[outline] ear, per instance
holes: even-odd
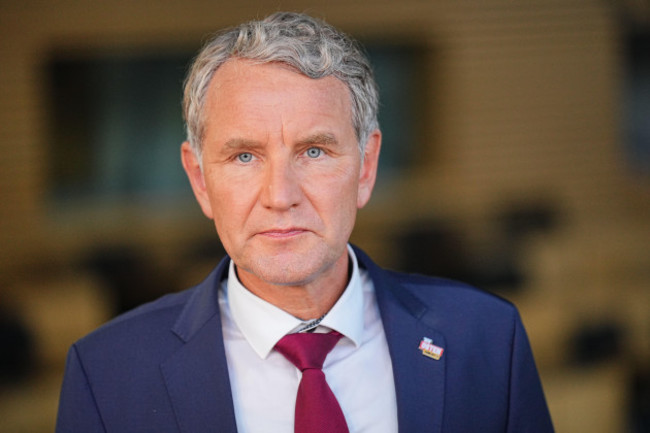
[[[181,145],[181,162],[188,177],[195,196],[203,212],[208,219],[213,219],[213,215],[209,196],[200,163],[195,153],[187,141]]]
[[[359,179],[357,202],[357,207],[360,209],[366,205],[370,198],[375,184],[377,172],[379,155],[381,146],[381,132],[376,128],[369,137],[364,150],[364,159],[361,167]]]

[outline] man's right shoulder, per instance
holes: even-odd
[[[104,345],[111,341],[130,340],[137,338],[153,338],[162,333],[168,334],[185,306],[199,288],[196,286],[179,292],[165,295],[155,300],[141,305],[117,316],[82,338],[74,344],[79,348],[88,348],[97,345]]]
[[[172,351],[183,343],[183,331],[194,324],[192,316],[199,310],[203,319],[210,316],[218,315],[218,280],[224,267],[223,262],[211,272],[204,281],[193,287],[182,291],[165,295],[153,301],[143,304],[112,319],[76,342],[73,347],[80,356],[97,358],[108,357],[128,357],[147,358],[151,356],[164,356],[163,352]]]
[[[139,306],[112,319],[76,342],[74,346],[83,347],[105,343],[111,341],[131,341],[139,339],[144,340],[148,339],[178,337],[174,334],[173,329],[188,307],[203,305],[211,315],[218,310],[217,292],[219,285],[220,276],[228,263],[224,260],[199,284],[181,291],[164,295],[157,299]]]

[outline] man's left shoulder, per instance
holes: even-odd
[[[451,321],[461,320],[475,322],[511,322],[520,318],[515,306],[509,301],[499,296],[469,284],[454,280],[436,277],[388,271],[391,275],[392,279],[398,286],[395,290],[405,290],[414,296],[441,319],[446,318]]]
[[[354,249],[362,267],[366,269],[374,283],[380,299],[380,303],[392,299],[396,300],[416,315],[432,313],[436,323],[444,328],[448,325],[456,329],[481,324],[511,326],[520,319],[516,307],[510,302],[496,295],[469,284],[454,280],[437,277],[406,273],[385,269],[377,265],[361,250]]]
[[[393,277],[419,297],[426,303],[428,298],[434,301],[439,301],[457,303],[461,303],[466,306],[471,306],[475,305],[508,310],[514,308],[513,304],[509,301],[495,294],[470,284],[455,280],[445,278],[415,274],[410,274],[391,271]]]

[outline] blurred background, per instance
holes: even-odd
[[[465,280],[513,301],[519,308],[530,336],[557,432],[650,432],[650,3],[646,0],[369,0],[291,1],[123,0],[81,1],[1,0],[0,11],[0,432],[52,432],[66,351],[72,342],[113,316],[150,299],[197,284],[224,254],[212,227],[195,204],[179,161],[179,146],[184,136],[180,105],[182,81],[189,62],[207,36],[215,30],[279,10],[305,11],[323,18],[363,41],[375,66],[382,95],[381,120],[385,137],[379,183],[370,205],[360,213],[353,240],[384,266]]]

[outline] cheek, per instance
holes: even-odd
[[[234,184],[228,183],[220,180],[218,184],[212,183],[208,186],[208,192],[210,196],[210,202],[214,218],[215,225],[216,225],[220,235],[224,234],[222,232],[235,225],[243,220],[242,210],[245,206],[245,198],[246,189],[239,188]]]
[[[313,177],[309,183],[309,187],[305,188],[308,195],[312,197],[312,202],[317,208],[322,217],[332,220],[338,220],[340,224],[350,224],[350,220],[354,220],[357,208],[358,184],[357,177],[353,170],[340,170],[327,176],[317,177]]]
[[[253,183],[253,179],[244,177],[240,174],[234,173],[226,167],[213,167],[207,174],[207,189],[212,201],[213,209],[217,210],[224,206],[237,206],[241,201],[245,200],[246,194],[250,195]]]
[[[241,196],[229,190],[230,191],[213,191],[212,209],[214,217],[213,222],[218,236],[223,246],[229,254],[234,254],[241,242],[241,237],[245,232],[244,227],[248,217],[247,212],[244,211],[244,206],[240,204]]]

